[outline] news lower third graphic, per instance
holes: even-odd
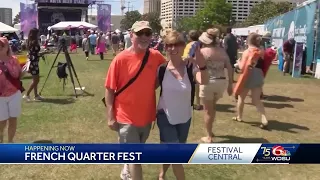
[[[125,164],[215,164],[298,164],[320,164],[320,156],[316,156],[320,150],[320,144],[269,144],[247,143],[237,143],[231,144],[218,143],[214,144],[0,144],[0,164]]]

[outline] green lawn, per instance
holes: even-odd
[[[87,93],[76,99],[73,95],[73,88],[69,78],[64,92],[62,88],[62,83],[57,77],[55,67],[41,95],[47,99],[43,102],[23,102],[23,113],[19,121],[19,125],[16,137],[16,143],[31,143],[38,140],[50,140],[56,143],[117,143],[117,134],[107,129],[104,107],[100,100],[104,94],[104,84],[105,76],[112,58],[109,52],[106,60],[100,61],[98,56],[93,56],[92,60],[86,61],[83,54],[80,50],[79,53],[71,55],[82,86],[86,87]],[[248,96],[244,117],[245,123],[238,123],[231,120],[235,112],[235,103],[232,98],[226,95],[219,103],[217,117],[214,130],[216,137],[215,142],[231,143],[236,142],[244,142],[261,143],[265,142],[278,143],[310,143],[319,142],[320,138],[319,106],[320,82],[307,76],[299,79],[294,79],[288,76],[283,77],[273,66],[268,75],[264,90],[265,94],[270,96],[265,102],[267,114],[270,121],[270,131],[261,130],[256,126],[259,122],[259,117],[254,107],[249,104],[251,100]],[[288,179],[303,180],[319,179],[320,167],[315,165],[186,165],[187,179],[191,180],[202,179],[206,180],[235,179],[247,180],[266,179],[279,179],[284,180]],[[71,180],[75,179],[82,180],[118,180],[121,165],[0,165],[0,180],[10,179],[15,180],[43,180],[51,179],[58,180]],[[204,125],[201,112],[196,112],[190,132],[188,141],[198,143],[200,138],[204,135]],[[159,165],[144,165],[144,176],[146,180],[157,180]],[[41,61],[41,76],[40,89],[44,82],[53,61],[55,55],[47,55],[47,64]],[[159,142],[159,134],[156,127],[150,135],[148,142]],[[26,77],[23,85],[28,86],[30,82],[30,77]],[[167,177],[169,180],[174,179],[171,169]],[[60,54],[58,61],[63,62],[64,56]]]

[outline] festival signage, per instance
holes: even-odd
[[[30,30],[34,28],[38,28],[38,13],[36,4],[28,4],[20,3],[20,16],[21,28],[22,32],[26,35],[28,35]]]
[[[111,5],[109,4],[99,4],[98,7],[97,17],[98,23],[98,27],[101,31],[106,32],[111,30]]]
[[[53,25],[63,21],[81,21],[82,10],[80,9],[58,9],[60,10],[52,9],[39,9],[39,28],[41,33],[45,33],[47,30],[47,28]]]
[[[304,47],[304,43],[298,42],[295,45],[295,51],[294,55],[293,66],[292,77],[299,78],[301,75],[302,64],[303,56]]]
[[[306,48],[307,52],[307,56],[306,65],[309,66],[311,65],[313,60],[314,38],[314,23],[316,11],[317,2],[313,2],[308,4],[281,15],[267,21],[265,24],[266,31],[272,32],[272,41],[277,48],[281,47],[284,42],[285,41],[291,38],[295,38],[296,42],[300,42],[304,44]]]

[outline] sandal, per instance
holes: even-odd
[[[243,120],[238,117],[233,117],[232,120],[239,122],[243,122]]]
[[[213,140],[212,139],[213,139],[215,135],[214,135],[212,132],[211,141],[208,141],[208,137],[203,137],[199,140],[203,143],[213,143]]]
[[[268,123],[261,123],[260,126],[261,129],[268,129]]]

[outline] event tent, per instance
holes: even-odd
[[[48,27],[48,30],[66,30],[74,28],[81,28],[79,29],[86,28],[93,29],[97,28],[97,26],[86,22],[78,21],[62,21],[64,22],[60,22],[50,27]]]
[[[0,23],[0,33],[11,33],[19,31],[19,30],[5,24],[1,22]]]

